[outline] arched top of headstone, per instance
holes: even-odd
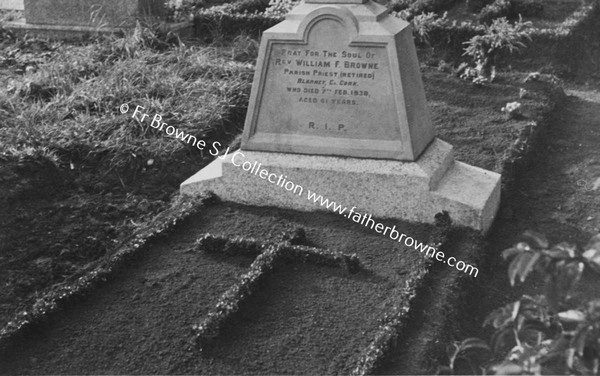
[[[346,28],[350,40],[354,40],[358,34],[359,23],[357,19],[354,15],[348,8],[335,6],[323,6],[315,9],[311,12],[302,20],[298,29],[298,34],[302,35],[304,41],[308,42],[309,35],[312,28],[318,22],[329,19],[334,20],[342,24]]]
[[[307,0],[292,10],[284,21],[263,33],[242,142],[242,149],[293,153],[404,160],[415,161],[435,136],[427,106],[411,29],[406,21],[389,15],[388,9],[372,1]]]

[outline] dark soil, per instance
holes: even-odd
[[[386,238],[339,216],[221,205],[191,219],[166,240],[157,243],[109,283],[28,336],[5,354],[0,354],[0,374],[125,373],[318,373],[347,373],[371,339],[391,290],[403,285],[414,270],[425,267],[425,260],[413,250],[407,250]],[[0,271],[0,323],[6,322],[18,310],[31,305],[37,295],[51,285],[75,277],[89,269],[95,259],[107,257],[135,227],[163,208],[180,181],[177,176],[186,176],[202,165],[155,166],[136,182],[122,181],[119,175],[110,173],[100,187],[94,187],[96,166],[88,165],[84,174],[76,176],[36,159],[20,161],[0,159]],[[549,104],[546,84],[522,84],[523,74],[504,75],[484,89],[427,67],[424,79],[438,135],[454,145],[458,160],[501,173],[510,149],[521,133]],[[300,224],[307,229],[308,239],[316,246],[358,254],[367,270],[354,276],[337,269],[290,263],[270,277],[258,295],[252,298],[237,321],[223,333],[211,350],[200,354],[192,345],[191,325],[199,322],[227,288],[239,278],[253,260],[242,257],[209,256],[189,250],[196,237],[205,232],[270,239]],[[431,300],[421,300],[412,318],[419,325],[409,329],[401,347],[400,360],[390,370],[418,372],[427,342],[433,339],[455,315],[443,315],[453,305],[435,299],[436,294],[452,290],[446,283],[450,268],[437,266],[428,283]],[[432,226],[394,222],[414,238],[427,242]],[[523,102],[525,118],[508,120],[499,108],[512,101]],[[449,254],[472,254],[475,240],[466,235],[456,241]],[[530,97],[519,100],[519,89],[523,87],[530,91]],[[492,268],[479,273],[499,276]],[[499,302],[492,299],[485,309]],[[441,337],[437,347],[444,347]]]
[[[4,272],[0,274],[0,322],[5,323],[11,319],[17,309],[22,309],[31,304],[37,294],[50,286],[87,270],[93,261],[106,257],[115,250],[121,240],[126,238],[139,223],[151,219],[154,214],[168,206],[162,198],[169,198],[169,194],[163,193],[146,195],[112,191],[102,193],[86,192],[73,183],[73,176],[42,160],[0,160],[0,210],[3,214],[0,218],[0,268]]]
[[[523,21],[531,21],[534,27],[541,28],[553,28],[557,27],[577,10],[581,5],[581,0],[559,0],[557,1],[546,1],[540,2],[543,6],[542,12],[538,15],[534,17],[524,17]],[[457,20],[458,22],[469,21],[476,22],[478,14],[470,11],[469,10],[466,5],[466,1],[459,2],[450,9],[448,11],[448,18],[451,20]],[[438,12],[441,14],[444,12]]]
[[[373,336],[377,321],[380,317],[392,283],[381,276],[363,272],[356,275],[349,275],[341,269],[303,264],[291,264],[278,270],[270,277],[265,286],[243,309],[239,320],[221,334],[213,350],[207,354],[222,367],[215,372],[254,374],[295,374],[299,372],[310,374],[349,374],[362,349],[366,347]],[[239,362],[243,362],[243,369],[233,365]],[[193,372],[202,372],[196,368]]]
[[[501,173],[503,166],[520,134],[531,122],[539,120],[548,109],[552,101],[552,85],[546,82],[524,82],[525,74],[519,73],[500,76],[495,82],[483,87],[477,86],[468,81],[452,77],[447,73],[429,68],[424,76],[427,97],[432,113],[438,137],[453,145],[456,159],[475,166]],[[522,104],[523,117],[510,120],[501,110],[507,103],[516,101]],[[520,89],[525,89],[529,93],[523,98],[519,98]]]
[[[565,241],[582,247],[590,237],[600,232],[600,188],[593,190],[594,184],[600,177],[600,90],[581,87],[575,87],[568,91],[569,96],[560,108],[555,111],[546,133],[542,137],[530,165],[523,173],[513,191],[503,198],[503,212],[496,221],[487,239],[489,246],[480,251],[488,255],[488,263],[481,271],[482,275],[463,308],[459,321],[450,325],[457,330],[454,334],[454,339],[461,340],[471,336],[489,339],[490,329],[480,327],[486,315],[493,310],[517,299],[522,294],[541,294],[541,281],[534,278],[515,288],[510,287],[507,275],[507,266],[500,256],[501,252],[518,241],[520,235],[526,230],[533,230],[546,234],[552,244]],[[584,301],[600,297],[600,276],[587,272],[577,288],[575,301]]]
[[[471,278],[441,264],[434,264],[434,271],[427,275],[422,288],[418,291],[415,303],[411,308],[407,327],[402,331],[399,342],[389,355],[386,363],[377,373],[382,375],[405,374],[435,374],[440,361],[445,362],[444,356],[447,344],[456,338],[453,329],[457,321],[463,320],[461,309],[456,309],[466,304],[472,304],[470,300],[465,300],[465,295],[473,292],[479,282],[479,278]],[[469,229],[462,228],[451,231],[443,247],[444,251],[452,254],[457,257],[477,265],[481,264],[486,257],[482,250],[484,244],[481,234]]]
[[[197,167],[190,163],[191,157],[186,157],[182,163],[154,166],[137,175],[136,179],[127,178],[124,187],[118,174],[111,172],[97,176],[104,166],[84,165],[74,170],[60,169],[43,159],[3,159],[0,155],[0,211],[6,214],[0,217],[0,270],[4,271],[0,276],[0,323],[6,323],[19,311],[33,304],[37,295],[53,285],[74,278],[89,269],[94,261],[109,256],[137,225],[151,219],[154,214],[163,209],[181,181],[202,166],[208,159],[199,160]],[[457,159],[476,166],[500,172],[509,150],[524,127],[548,105],[548,86],[542,83],[522,84],[522,75],[515,74],[504,76],[488,87],[480,88],[434,69],[425,68],[424,78],[427,96],[431,106],[433,119],[440,138],[454,145]],[[508,102],[517,100],[521,86],[530,90],[530,97],[522,101],[527,117],[522,119],[507,119],[499,109]]]
[[[0,357],[1,374],[124,373],[210,373],[347,373],[370,340],[387,305],[391,289],[402,287],[417,269],[425,267],[425,259],[419,254],[365,227],[333,214],[302,213],[265,208],[243,207],[231,204],[220,204],[191,219],[165,240],[157,242],[142,257],[104,286],[38,330],[28,334]],[[218,257],[191,250],[194,239],[204,233],[251,236],[270,239],[299,226],[306,229],[308,242],[317,246],[357,254],[365,266],[365,271],[352,276],[339,269],[298,264],[290,264],[277,271],[266,282],[263,290],[251,299],[238,320],[220,336],[213,348],[201,354],[192,344],[191,326],[200,321],[221,295],[246,269],[252,260],[244,257]],[[401,231],[426,242],[435,230],[432,225],[417,225],[392,221]]]
[[[48,113],[54,111],[56,116],[48,120],[39,120],[40,126],[29,132],[20,126],[9,127],[20,115],[16,109],[25,102],[23,110],[40,105],[37,101],[10,94],[18,85],[36,79],[26,71],[27,67],[60,77],[55,70],[63,61],[68,51],[75,51],[78,57],[92,59],[89,47],[98,45],[111,46],[109,41],[94,41],[82,46],[65,44],[62,50],[54,43],[32,38],[18,39],[0,26],[0,155],[0,276],[0,322],[2,326],[14,317],[15,313],[31,306],[40,294],[52,286],[78,277],[104,258],[108,258],[140,224],[151,220],[156,214],[167,208],[180,183],[210,161],[211,156],[189,146],[160,154],[161,147],[182,144],[159,133],[145,132],[129,139],[122,132],[118,143],[100,146],[101,140],[124,120],[126,129],[133,129],[133,120],[130,125],[126,115],[114,116],[118,109],[96,107],[93,116],[82,118],[72,103],[66,106],[65,114],[55,105],[71,93],[55,96],[46,108]],[[204,123],[196,128],[209,145],[216,139],[225,145],[234,137],[246,111],[229,102],[224,112],[218,114],[218,124]],[[106,75],[92,78],[82,73],[75,86],[89,88],[91,82],[101,82],[112,93],[119,88],[112,88]],[[129,58],[126,70],[136,64],[149,68],[156,65]],[[156,53],[153,58],[174,67],[168,55]],[[195,98],[190,101],[198,113],[202,113]],[[208,112],[219,112],[208,104]],[[115,122],[98,126],[101,121]],[[221,90],[223,81],[216,79]],[[240,96],[246,89],[239,87]]]
[[[600,121],[600,91],[587,87],[574,87],[568,91],[569,96],[551,115],[529,161],[509,190],[503,192],[501,211],[484,243],[472,232],[460,230],[452,234],[444,246],[457,252],[466,259],[469,254],[483,266],[479,278],[462,282],[444,268],[428,275],[410,315],[409,328],[404,332],[396,350],[391,353],[390,360],[380,372],[384,374],[434,374],[440,364],[447,364],[448,360],[445,354],[446,344],[472,337],[490,339],[491,329],[482,327],[485,316],[494,310],[519,298],[521,294],[542,294],[540,280],[533,277],[524,284],[511,289],[507,275],[507,265],[499,254],[517,242],[524,230],[535,230],[546,234],[552,244],[564,241],[583,246],[591,236],[600,232]],[[587,273],[579,284],[573,303],[599,298],[600,275]],[[466,367],[457,372],[470,372]]]

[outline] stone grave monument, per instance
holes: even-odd
[[[398,218],[412,221],[433,222],[436,213],[446,210],[456,224],[486,231],[493,221],[499,205],[500,175],[453,160],[452,146],[436,138],[428,109],[410,24],[389,14],[386,8],[372,1],[362,0],[305,0],[288,14],[284,21],[263,33],[240,151],[228,152],[181,184],[181,192],[189,195],[210,189],[224,200],[251,205],[280,207],[306,211],[333,210],[306,196],[312,191],[336,203],[379,218]]]
[[[92,33],[110,33],[134,27],[137,20],[164,22],[164,0],[24,0],[24,18],[13,22],[8,22],[6,26],[18,33],[26,32],[58,38],[69,39]],[[168,25],[169,30],[178,31],[191,26],[187,24]]]

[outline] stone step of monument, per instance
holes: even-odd
[[[436,138],[417,162],[409,162],[327,156],[275,153],[237,150],[219,158],[181,184],[182,194],[199,194],[207,190],[212,191],[223,200],[258,206],[274,206],[304,211],[336,211],[347,216],[352,212],[367,213],[376,218],[392,218],[433,224],[436,213],[447,211],[455,224],[466,226],[485,231],[491,226],[500,198],[500,174],[453,161],[452,146]]]
[[[330,209],[333,205],[311,203],[311,193],[345,208],[366,212],[375,217],[432,223],[437,212],[449,211],[455,223],[485,231],[490,227],[499,205],[500,175],[454,162],[451,146],[436,139],[423,84],[410,24],[389,14],[387,8],[370,0],[306,0],[293,9],[282,22],[265,31],[262,36],[242,139],[241,150],[217,160],[182,184],[181,193],[197,193],[211,189],[224,199],[250,205],[271,205],[305,211]]]

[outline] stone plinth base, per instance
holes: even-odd
[[[378,218],[397,218],[411,221],[432,223],[436,213],[447,210],[455,224],[462,225],[485,231],[491,226],[499,205],[500,195],[500,175],[453,160],[452,146],[436,138],[415,162],[290,154],[239,150],[217,159],[181,184],[181,194],[195,194],[208,190],[212,191],[223,200],[249,205],[270,206],[307,211],[335,211],[333,206],[321,205],[321,200],[309,198],[309,194],[315,193],[348,209],[343,214],[348,214],[353,206],[355,212],[366,213]]]

